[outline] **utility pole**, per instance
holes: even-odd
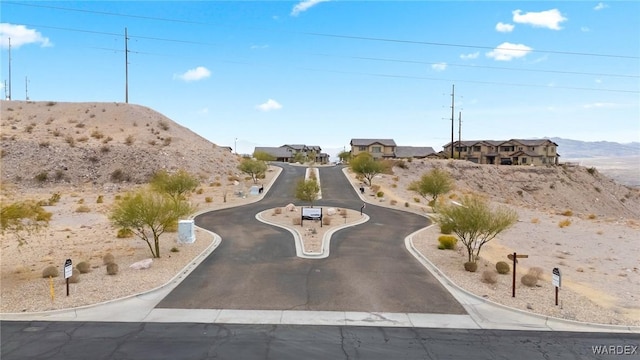
[[[452,96],[451,115],[451,158],[454,158],[454,112],[455,104],[454,106],[455,89],[455,85],[452,85],[452,91],[451,98]]]
[[[7,100],[11,100],[12,95],[11,92],[11,66],[11,40],[9,36],[8,41],[8,75],[9,79],[8,86],[8,91]]]
[[[125,44],[125,103],[128,103],[128,40],[127,29],[125,26],[125,34],[124,38]]]
[[[29,100],[28,91],[28,78],[29,77],[25,76],[25,100],[27,101]]]
[[[458,140],[458,158],[461,159],[461,110],[459,113],[459,117]]]
[[[7,80],[4,80],[4,92],[5,98],[6,100],[10,99],[8,97],[8,93]]]

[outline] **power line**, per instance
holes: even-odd
[[[355,40],[385,42],[435,46],[454,47],[493,50],[496,47],[461,44],[438,42],[433,42],[412,40],[372,37],[322,33],[318,32],[287,32],[289,33],[320,37],[337,38]],[[111,16],[133,18],[158,21],[172,22],[189,24],[208,25],[220,26],[219,24],[215,24],[170,18],[152,17],[148,16],[124,14],[102,11],[78,9],[45,5],[27,4],[8,1],[3,1],[4,4],[45,8],[58,10],[97,14]],[[525,50],[516,48],[501,48],[502,50],[517,51],[524,51],[542,53],[581,56],[588,56],[627,59],[640,59],[639,56],[612,54],[577,52],[536,49]],[[274,31],[267,29],[261,29],[255,28],[255,30],[264,31]]]

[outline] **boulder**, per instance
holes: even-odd
[[[134,263],[130,265],[130,268],[137,270],[147,269],[151,266],[153,261],[151,258],[147,258],[147,259],[142,260]]]
[[[289,203],[291,204],[289,204],[285,206],[285,210],[290,212],[297,211],[296,207],[294,206],[296,205]]]

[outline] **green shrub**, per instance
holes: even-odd
[[[211,197],[205,197],[205,201],[206,203],[210,203],[213,202],[213,198]]]
[[[109,263],[108,265],[107,263],[106,271],[108,275],[116,275],[118,272],[118,265],[114,263]]]
[[[376,194],[377,197],[382,198],[384,196],[384,192],[380,191],[379,190]]]
[[[476,272],[477,270],[477,263],[473,262],[467,262],[463,264],[466,271],[471,272]]]
[[[500,274],[508,274],[510,270],[510,267],[508,263],[503,261],[500,261],[496,263],[496,271]]]
[[[118,237],[116,238],[130,238],[134,236],[134,234],[132,230],[128,228],[123,228],[119,229],[116,236]]]
[[[82,274],[87,273],[91,271],[91,267],[89,262],[85,261],[82,261],[76,265],[76,269]]]
[[[440,232],[443,234],[451,234],[453,231],[453,224],[440,224]]]
[[[180,251],[176,246],[175,246],[171,248],[170,251],[176,253]]]
[[[58,277],[59,276],[59,272],[57,268],[55,266],[51,265],[43,269],[42,276],[44,278],[54,277]]]
[[[439,247],[437,248],[442,249],[455,249],[457,242],[458,241],[456,237],[451,235],[442,235],[438,237]]]
[[[407,202],[406,201],[404,205],[406,208],[410,207],[410,204]]]
[[[107,254],[103,256],[103,264],[106,265],[113,263],[114,263],[115,260],[113,255],[111,253],[107,253]]]

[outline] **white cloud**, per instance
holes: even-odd
[[[550,29],[555,30],[561,30],[560,24],[568,19],[562,15],[559,10],[555,9],[548,10],[539,12],[529,12],[522,14],[522,10],[516,10],[512,12],[513,16],[513,21],[517,23],[527,24],[531,25],[535,27],[541,27]]]
[[[266,112],[274,110],[278,110],[282,108],[282,105],[280,104],[276,101],[272,99],[268,99],[266,102],[257,106],[257,109],[261,111]]]
[[[11,42],[11,46],[17,48],[23,45],[34,43],[38,43],[43,47],[54,46],[47,37],[43,37],[41,33],[33,29],[29,29],[23,25],[18,25],[7,23],[0,23],[0,46],[8,49],[9,37]]]
[[[614,103],[610,103],[596,102],[597,103],[592,103],[583,105],[584,108],[586,109],[590,109],[609,108],[615,108],[619,107],[619,105]]]
[[[447,68],[447,64],[443,62],[439,63],[430,65],[432,69],[436,71],[443,71]]]
[[[476,53],[465,54],[461,54],[460,57],[461,59],[466,60],[475,59],[479,57],[479,52],[474,52]]]
[[[305,0],[300,2],[294,6],[291,12],[291,16],[297,16],[301,13],[320,3],[330,1],[328,0]]]
[[[495,49],[485,54],[487,57],[492,58],[498,61],[509,61],[515,58],[520,58],[525,56],[534,49],[522,44],[515,44],[504,42],[496,47]]]
[[[210,77],[211,73],[207,68],[200,66],[193,69],[191,69],[182,74],[174,74],[174,79],[179,79],[188,82],[201,80]]]
[[[500,22],[498,23],[497,23],[495,27],[496,31],[505,33],[512,32],[515,26],[511,24],[507,24]]]
[[[597,4],[593,9],[597,11],[602,10],[609,7],[608,5],[601,2]]]

